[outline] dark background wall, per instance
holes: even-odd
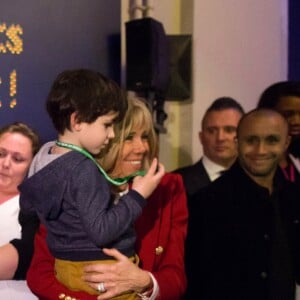
[[[82,68],[89,68],[97,70],[119,82],[120,70],[120,1],[114,0],[103,0],[1,0],[0,9],[0,126],[16,121],[23,121],[34,127],[40,134],[43,141],[55,138],[55,132],[44,108],[44,104],[51,85],[57,74],[65,69]],[[10,95],[10,89],[13,93],[14,82],[13,75],[15,69],[16,75],[16,91],[15,95]],[[12,109],[9,104],[16,99],[16,105]]]
[[[288,56],[289,54],[288,63],[288,78],[295,80],[300,80],[300,18],[299,20],[300,14],[300,0],[289,0],[289,26],[288,30],[289,34],[289,45]]]

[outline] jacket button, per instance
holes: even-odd
[[[297,219],[296,219],[292,222],[296,225],[299,224],[299,220]]]
[[[59,294],[58,298],[60,299],[64,299],[66,295],[64,293],[60,293],[62,294]]]
[[[268,234],[264,234],[264,240],[269,241],[270,240],[270,236]]]
[[[155,248],[155,251],[156,255],[161,255],[162,254],[164,250],[162,246],[159,246]]]
[[[261,271],[260,276],[262,279],[266,279],[268,276],[266,272],[262,272]]]

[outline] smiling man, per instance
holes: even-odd
[[[263,300],[276,299],[295,300],[295,282],[299,282],[300,226],[300,212],[299,191],[295,185],[287,180],[278,182],[278,163],[289,145],[288,124],[284,117],[278,112],[266,109],[256,109],[243,116],[237,129],[238,159],[226,173],[207,187],[199,191],[191,202],[189,230],[187,241],[187,250],[188,290],[186,299],[194,299],[196,294],[198,299]],[[198,235],[189,235],[197,229]]]
[[[250,178],[258,184],[268,189],[271,193],[273,189],[273,178],[279,162],[280,162],[282,155],[288,147],[290,142],[290,136],[288,136],[288,124],[283,118],[283,117],[271,110],[261,109],[248,114],[242,119],[237,131],[239,160],[241,166]]]

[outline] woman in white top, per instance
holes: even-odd
[[[31,259],[32,251],[30,245],[33,241],[26,241],[20,242],[21,234],[21,227],[19,223],[19,196],[18,185],[22,182],[26,175],[30,164],[34,155],[37,151],[39,147],[39,139],[37,134],[28,126],[22,123],[13,123],[0,129],[0,281],[0,299],[36,299],[28,290],[25,280],[25,275]]]

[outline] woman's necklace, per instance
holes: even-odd
[[[104,170],[99,164],[96,160],[89,152],[82,148],[73,144],[65,143],[57,140],[55,145],[62,147],[77,151],[93,161],[96,165],[105,178],[111,183],[118,186],[122,185],[126,183],[131,179],[136,176],[142,176],[146,175],[144,170],[140,170],[134,173],[122,178],[118,178],[112,179]]]

